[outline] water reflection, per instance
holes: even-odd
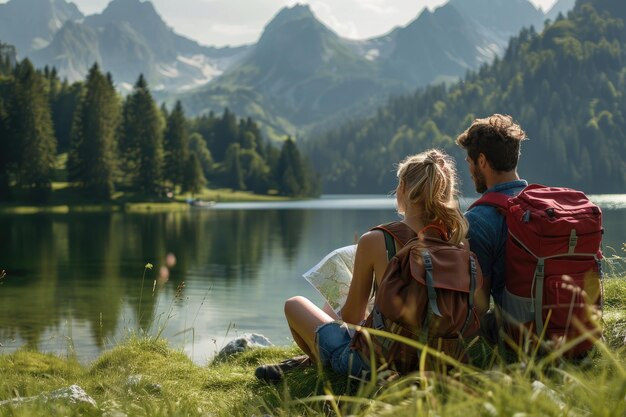
[[[214,283],[219,280],[227,287],[241,285],[241,281],[256,280],[264,259],[278,247],[286,262],[293,262],[302,240],[302,230],[307,227],[310,213],[306,211],[276,212],[211,211],[203,212],[155,214],[147,215],[95,214],[0,216],[0,266],[9,273],[0,291],[0,336],[3,340],[20,338],[27,347],[38,347],[46,329],[59,329],[63,320],[69,319],[87,322],[95,345],[100,348],[118,333],[118,326],[126,302],[133,314],[124,320],[137,323],[144,329],[155,322],[161,291],[171,298],[179,287],[178,296],[184,300],[186,290],[182,285],[190,270],[203,271],[193,277],[197,280]],[[164,264],[167,253],[175,254],[177,263],[169,268]],[[146,262],[154,263],[154,269],[147,270],[142,289],[143,266]]]
[[[313,202],[308,208],[252,206],[253,210],[220,207],[216,210],[160,214],[87,214],[14,216],[0,214],[0,268],[9,272],[0,289],[0,353],[22,346],[63,353],[72,345],[80,359],[94,358],[102,349],[118,342],[130,330],[141,328],[156,332],[165,325],[163,336],[196,355],[194,359],[201,362],[213,353],[225,339],[237,332],[251,331],[263,333],[276,343],[289,343],[287,327],[282,314],[282,302],[289,296],[300,294],[321,300],[310,286],[301,278],[301,274],[332,249],[352,243],[372,225],[397,219],[391,199],[379,199],[372,204],[340,198],[327,202]],[[626,236],[626,206],[620,209],[604,208],[605,246],[620,248]],[[175,254],[176,262],[166,269],[166,254]],[[154,268],[146,271],[143,288],[141,282],[146,262],[154,263]],[[620,203],[617,198],[601,205]]]

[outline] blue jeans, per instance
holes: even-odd
[[[323,366],[329,367],[338,373],[358,377],[362,377],[364,372],[368,373],[370,369],[369,363],[362,358],[359,352],[350,347],[352,337],[351,336],[347,326],[341,322],[334,321],[320,325],[316,330],[316,342],[319,350],[320,360]]]

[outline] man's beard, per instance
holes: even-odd
[[[476,191],[481,194],[485,192],[487,190],[487,186],[486,181],[484,176],[476,166],[475,168],[472,177],[474,182]]]

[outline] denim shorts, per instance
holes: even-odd
[[[334,321],[320,325],[316,330],[316,342],[319,349],[320,360],[323,366],[329,367],[338,373],[358,377],[362,377],[364,373],[368,373],[370,369],[369,363],[362,358],[359,352],[350,347],[352,337],[347,326],[341,322]]]

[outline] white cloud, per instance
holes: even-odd
[[[549,11],[556,2],[558,0],[530,0],[535,6],[540,8],[545,12]]]
[[[355,6],[360,7],[366,10],[374,12],[378,14],[387,15],[392,15],[397,14],[401,11],[395,6],[390,5],[390,2],[383,0],[362,0],[360,1],[355,1]]]
[[[228,24],[218,23],[210,26],[210,30],[215,33],[220,35],[241,37],[254,36],[258,35],[258,30],[247,25]]]

